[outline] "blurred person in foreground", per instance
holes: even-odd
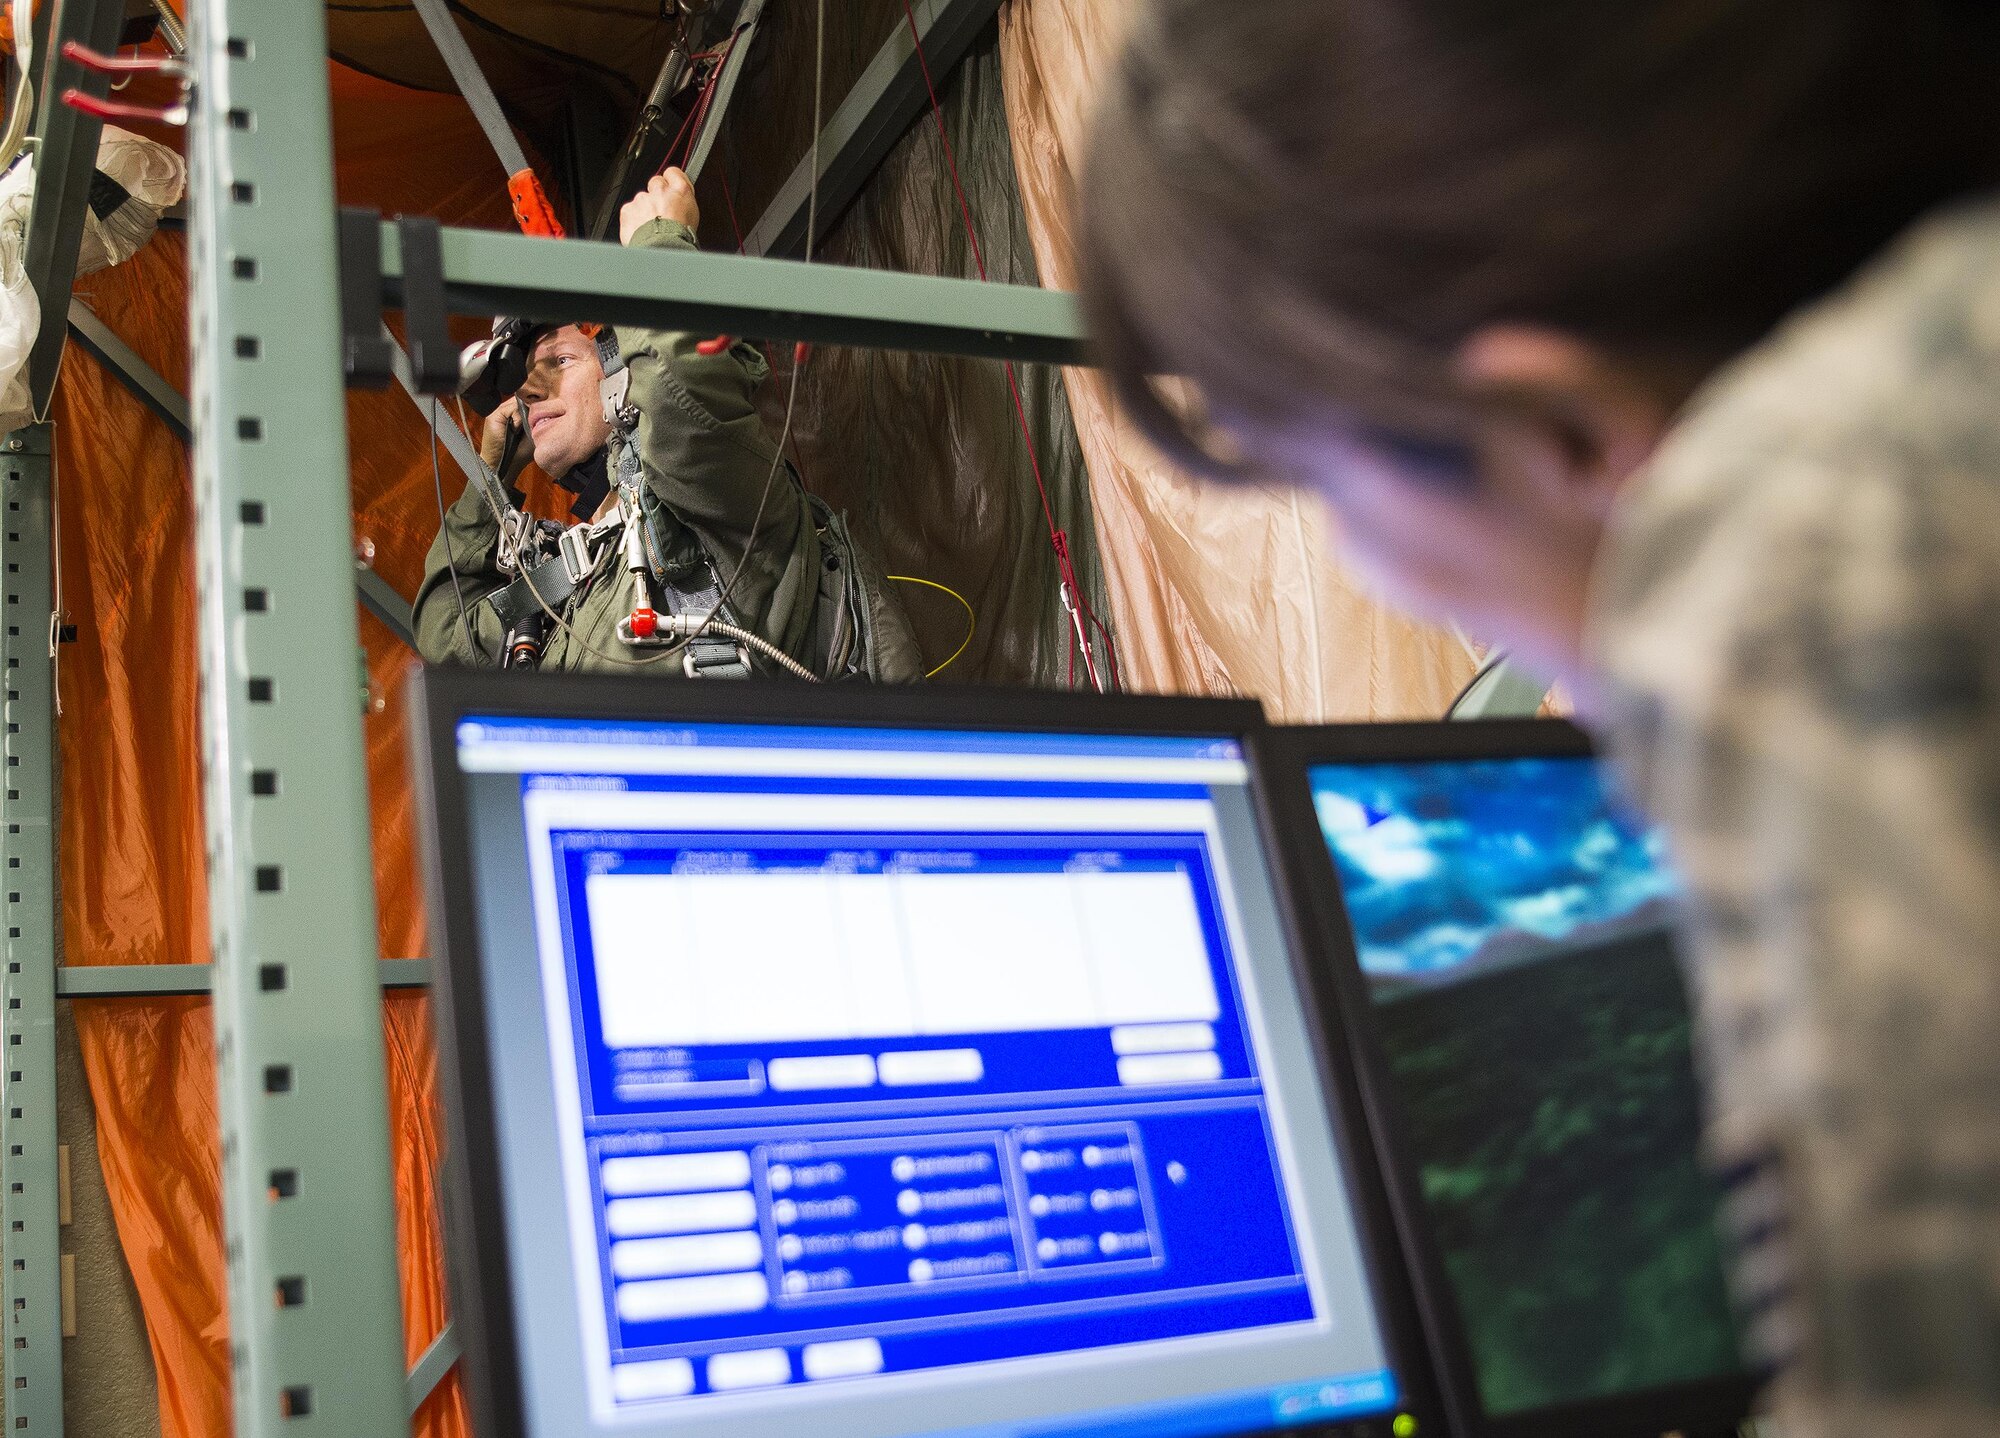
[[[1173,459],[1211,476],[1297,482],[1331,502],[1349,559],[1408,608],[1457,620],[1573,690],[1647,807],[1669,826],[1687,881],[1713,1155],[1731,1184],[1739,1290],[1786,1438],[1937,1438],[2000,1433],[2000,199],[2000,7],[1943,0],[1260,0],[1147,4],[1102,103],[1083,186],[1085,302],[1099,351],[1129,412]]]

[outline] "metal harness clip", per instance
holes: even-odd
[[[595,541],[599,536],[595,525],[576,524],[564,530],[558,541],[558,550],[562,558],[566,573],[573,584],[580,585],[595,567],[596,557],[593,551]]]

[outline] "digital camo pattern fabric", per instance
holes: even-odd
[[[1799,316],[1709,385],[1628,496],[1600,573],[1590,648],[1606,682],[1601,718],[1640,800],[1667,825],[1695,906],[1692,965],[1709,1087],[1711,1154],[1734,1179],[1737,1287],[1759,1348],[1779,1371],[1773,1398],[1787,1438],[1935,1438],[2000,1433],[2000,206],[1986,202],[1931,219],[1839,293]]]

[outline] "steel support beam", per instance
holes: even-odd
[[[235,1432],[255,1438],[408,1433],[361,706],[352,659],[358,652],[339,312],[324,8],[285,0],[208,0],[192,8],[189,56],[197,75],[189,140],[192,393],[213,979]]]
[[[28,374],[34,414],[45,417],[58,373],[67,330],[66,313],[77,265],[102,122],[61,103],[62,92],[71,86],[102,97],[108,93],[109,77],[90,72],[61,56],[62,44],[73,39],[102,54],[115,50],[123,22],[124,0],[56,0],[49,45],[37,54],[43,70],[39,76],[35,192],[25,248],[25,272],[41,305],[41,325],[28,360]]]
[[[81,301],[72,297],[67,320],[72,334],[130,393],[161,419],[186,444],[193,434],[186,400]],[[415,649],[411,605],[378,573],[364,565],[358,568],[356,579],[357,599],[407,647]],[[439,430],[457,460],[460,450],[451,447],[449,435],[463,436],[456,426],[447,424]],[[402,359],[397,373],[409,387],[407,360]]]
[[[481,316],[506,314],[551,321],[598,321],[762,339],[797,340],[1059,364],[1084,364],[1082,324],[1073,295],[1029,286],[997,284],[693,251],[636,249],[568,240],[535,239],[501,232],[448,228],[441,231],[447,307],[454,313]],[[401,260],[396,226],[383,224],[384,307],[401,307]]]
[[[66,318],[71,334],[136,398],[167,425],[183,443],[191,442],[192,432],[187,400],[155,371],[79,298],[71,297]]]
[[[56,996],[71,999],[125,998],[206,995],[212,990],[212,965],[200,963],[168,963],[164,964],[67,966],[55,970]],[[427,959],[394,959],[377,961],[381,986],[386,989],[425,987],[430,983],[430,965]]]
[[[933,80],[940,86],[997,12],[1002,0],[914,0],[912,7],[922,44],[921,58],[906,23],[901,20],[819,134],[818,240],[830,229],[911,124],[929,105],[923,65],[927,63]],[[809,150],[745,238],[744,249],[749,256],[788,257],[803,253],[811,198],[812,156]]]
[[[743,0],[733,28],[733,40],[711,100],[709,111],[691,145],[684,171],[692,181],[699,178],[713,149],[754,43],[766,0]]]
[[[4,573],[3,636],[6,731],[0,742],[5,757],[0,852],[5,858],[4,1011],[0,1011],[5,1082],[0,1084],[0,1221],[0,1292],[5,1296],[4,1359],[6,1433],[51,1438],[62,1433],[60,1241],[56,1109],[56,995],[53,803],[53,668],[50,652],[52,459],[49,426],[37,424],[9,435],[0,448]]]
[[[407,1409],[414,1416],[461,1356],[461,1346],[452,1324],[447,1322],[410,1371],[407,1380]]]
[[[413,652],[416,648],[412,606],[389,582],[370,566],[357,562],[355,573],[356,596],[360,603],[385,626],[398,641]]]
[[[407,354],[385,324],[381,333],[391,344],[391,363],[395,378],[425,418],[436,442],[441,442],[466,479],[472,479],[481,464],[475,442],[454,422],[444,401],[418,392]]]

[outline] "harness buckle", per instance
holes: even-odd
[[[741,670],[746,673],[750,672],[750,655],[746,646],[719,642],[704,643],[697,641],[688,647],[683,659],[683,674],[690,679],[702,678],[710,670],[720,669]]]
[[[563,530],[558,542],[558,551],[563,561],[565,572],[573,585],[581,585],[594,568],[596,557],[593,551],[598,535],[593,525],[577,524]]]
[[[533,533],[536,522],[533,517],[520,510],[510,508],[500,521],[498,542],[496,548],[496,567],[504,574],[517,574],[533,566],[522,562],[524,541]]]

